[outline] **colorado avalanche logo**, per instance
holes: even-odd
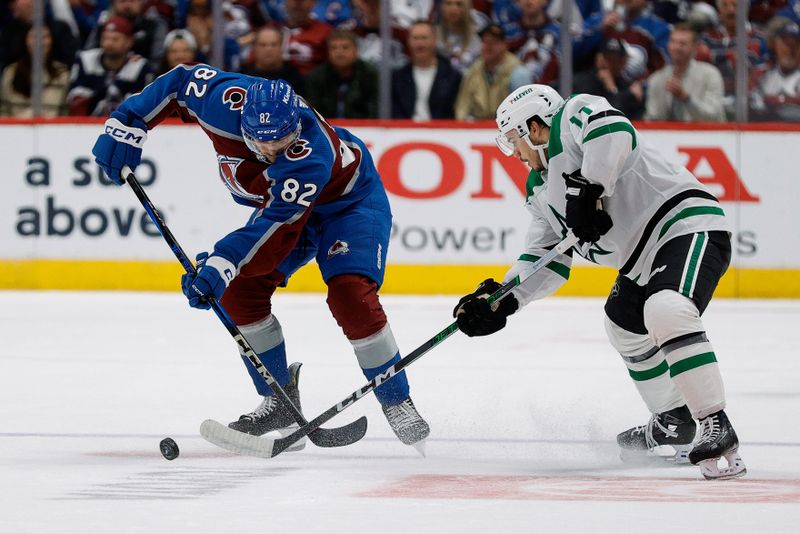
[[[237,201],[246,205],[260,205],[264,200],[263,196],[249,193],[239,182],[236,177],[237,168],[244,160],[240,158],[229,157],[222,155],[217,156],[220,172],[220,178],[232,194]]]
[[[222,99],[224,104],[227,104],[232,111],[239,111],[243,108],[246,93],[245,89],[238,87],[229,87],[224,91]]]
[[[329,248],[327,255],[329,259],[336,255],[343,255],[349,253],[349,246],[347,242],[338,240]]]
[[[288,159],[293,161],[300,160],[308,156],[312,151],[308,141],[304,139],[299,139],[287,149],[286,148],[285,155]]]

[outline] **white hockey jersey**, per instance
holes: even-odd
[[[601,97],[581,94],[570,97],[553,119],[548,146],[548,169],[540,173],[532,171],[528,179],[526,207],[533,217],[526,237],[526,249],[504,277],[506,283],[518,275],[526,276],[526,269],[566,235],[566,189],[564,176],[579,170],[586,180],[604,186],[602,201],[613,222],[611,230],[592,245],[583,247],[577,252],[595,264],[613,267],[640,285],[647,283],[655,254],[659,247],[674,237],[702,231],[728,230],[724,213],[717,199],[686,169],[669,161],[645,143],[627,118]],[[568,279],[572,258],[563,254],[513,291],[521,305],[551,294]]]

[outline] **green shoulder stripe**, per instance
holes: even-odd
[[[559,275],[563,277],[565,280],[569,280],[570,268],[560,262],[552,261],[547,266],[547,268]],[[537,261],[541,258],[539,256],[528,254],[522,254],[519,258],[519,260],[531,262],[532,263]]]
[[[586,135],[583,140],[583,144],[587,143],[587,142],[607,134],[618,132],[629,132],[632,138],[632,150],[636,148],[637,144],[636,136],[634,128],[628,122],[615,122],[613,123],[604,125],[594,129],[587,134]]]
[[[526,182],[526,200],[533,196],[533,189],[544,184],[544,182],[539,171],[531,169]]]
[[[563,146],[560,137],[561,121],[566,104],[565,103],[552,119],[551,127],[548,142],[548,159],[552,159],[563,152]]]

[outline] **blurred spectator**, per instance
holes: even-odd
[[[150,80],[150,72],[145,59],[131,52],[134,40],[132,26],[128,19],[118,16],[112,16],[106,21],[101,32],[100,48],[81,51],[72,69],[70,90],[67,99],[70,115],[106,116],[116,109],[122,101],[130,95],[142,90]]]
[[[168,30],[168,24],[155,10],[144,13],[145,0],[112,0],[111,8],[102,13],[98,18],[99,24],[90,35],[86,44],[86,48],[95,48],[100,46],[101,30],[106,21],[113,16],[119,16],[128,20],[133,29],[133,52],[145,58],[149,63],[151,70],[156,70],[163,56],[164,39]]]
[[[34,6],[34,0],[11,0],[9,4],[12,18],[0,31],[0,69],[20,59],[25,53],[26,47],[27,33],[33,22]],[[45,22],[49,29],[53,45],[52,47],[53,59],[66,65],[71,65],[79,48],[78,40],[72,33],[69,26],[62,21],[46,16]]]
[[[456,100],[455,115],[458,120],[473,119],[494,119],[498,104],[511,92],[522,85],[531,83],[529,73],[515,56],[509,52],[502,27],[496,24],[491,24],[480,31],[481,43],[481,56],[465,74]]]
[[[643,88],[640,81],[629,81],[624,75],[626,64],[629,60],[629,55],[626,50],[626,44],[620,38],[610,38],[605,42],[596,56],[595,66],[592,70],[577,74],[574,79],[573,92],[578,93],[586,93],[606,98],[613,107],[622,112],[631,120],[639,119],[643,116],[645,105]]]
[[[795,23],[790,21],[778,30],[774,40],[775,61],[773,66],[761,79],[753,96],[752,111],[754,120],[800,121],[800,27]]]
[[[518,38],[509,40],[509,49],[516,54],[530,74],[532,82],[553,85],[558,82],[559,68],[559,25],[549,18],[546,11],[548,0],[517,0],[521,10],[521,14],[518,24]]]
[[[724,97],[723,102],[728,119],[732,121],[735,117],[735,105],[736,21],[737,0],[716,0],[719,17],[719,22],[701,34],[701,42],[698,47],[696,59],[710,62],[720,70],[724,83]],[[766,70],[767,45],[763,36],[748,22],[746,23],[749,72],[749,80],[748,87],[750,91],[754,90],[760,78]]]
[[[378,68],[386,59],[383,53],[383,44],[380,33],[380,0],[353,0],[353,5],[356,9],[356,15],[357,25],[353,31],[359,38],[358,50],[360,58]],[[396,25],[391,25],[392,35],[389,44],[389,55],[388,59],[390,68],[394,69],[403,66],[407,60],[404,47],[407,37],[407,31]]]
[[[696,1],[703,1],[701,0],[652,0],[652,13],[671,25],[686,21],[689,15],[692,3]]]
[[[392,24],[404,29],[408,29],[415,22],[419,20],[430,20],[433,10],[434,4],[434,0],[389,0],[391,11]]]
[[[204,63],[218,63],[217,59],[212,57],[214,21],[210,0],[191,0],[186,16],[186,27],[196,39],[197,45],[197,61]],[[223,43],[223,65],[226,70],[238,71],[241,63],[240,48],[237,40],[228,32],[224,32]]]
[[[669,25],[652,13],[648,5],[648,0],[615,0],[614,10],[604,14],[598,13],[586,20],[582,34],[576,39],[573,46],[575,71],[583,70],[592,65],[598,49],[607,38],[620,38],[628,45],[627,49],[629,56],[626,68],[625,77],[634,80],[642,80],[663,66],[667,55],[667,44],[670,31]]]
[[[188,30],[182,29],[176,29],[168,33],[165,38],[164,47],[164,56],[158,70],[155,75],[159,76],[167,72],[179,64],[188,64],[197,62],[197,43],[193,35]]]
[[[245,64],[241,71],[248,75],[270,79],[282,79],[288,82],[298,94],[305,95],[305,88],[304,79],[294,67],[283,60],[283,34],[279,29],[271,27],[264,27],[257,32],[252,50],[252,61]]]
[[[323,116],[331,118],[376,118],[378,98],[378,73],[372,66],[358,58],[357,36],[348,30],[333,30],[328,40],[328,61],[311,72],[306,81],[306,98]]]
[[[429,22],[419,21],[409,28],[408,46],[410,57],[410,64],[392,72],[392,117],[422,121],[434,119],[454,119],[454,103],[458,93],[462,75],[444,58],[438,55],[435,30]]]
[[[753,23],[763,25],[767,23],[781,11],[787,7],[787,0],[750,0],[749,20]]]
[[[18,61],[4,68],[0,80],[0,116],[27,118],[34,116],[31,98],[32,90],[32,67],[33,31],[31,28],[26,37],[26,48]],[[69,83],[69,68],[64,64],[54,60],[52,52],[52,37],[48,28],[44,26],[42,43],[44,58],[44,65],[42,99],[42,116],[51,117],[66,114],[66,96]]]
[[[664,120],[690,122],[694,121],[725,122],[725,115],[722,103],[723,93],[723,81],[719,70],[709,63],[699,62],[694,59],[697,48],[698,35],[688,23],[680,23],[673,28],[668,47],[671,59],[671,63],[655,73],[648,79],[648,86],[645,118],[652,120]]]
[[[464,73],[477,58],[480,52],[480,41],[478,37],[476,24],[472,14],[472,0],[443,0],[441,4],[439,22],[436,28],[437,45],[440,53],[444,55],[459,72]]]
[[[313,19],[311,15],[315,0],[286,0],[285,4],[287,19],[283,26],[285,44],[288,57],[284,56],[303,76],[307,75],[316,67],[322,64],[327,56],[327,40],[333,29],[329,24]]]
[[[355,26],[355,22],[353,9],[350,0],[317,0],[313,12],[314,18],[327,23],[336,28],[349,29]]]
[[[285,24],[287,19],[285,5],[285,0],[257,0],[259,9],[265,21],[277,25],[281,25]]]

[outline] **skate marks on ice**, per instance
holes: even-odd
[[[391,481],[384,485],[356,495],[367,498],[524,500],[531,501],[615,501],[709,503],[745,503],[800,504],[800,479],[760,479],[746,478],[729,481],[711,482],[699,479],[692,479],[616,476],[558,476],[512,475],[471,475],[414,475]]]
[[[127,475],[121,481],[95,484],[86,488],[70,492],[55,500],[174,500],[199,499],[235,489],[241,486],[271,477],[282,477],[294,468],[233,468],[185,466],[170,466]]]

